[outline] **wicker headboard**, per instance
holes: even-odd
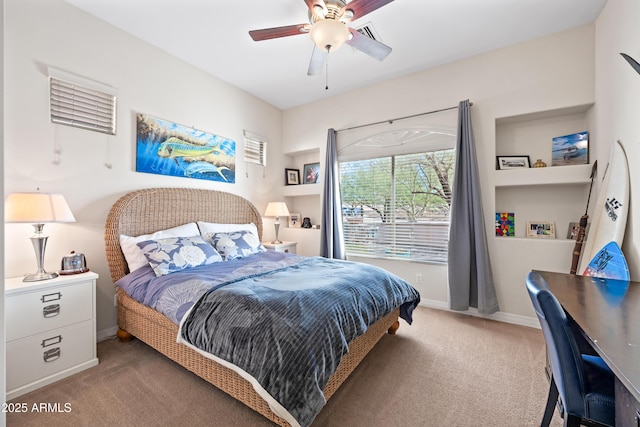
[[[175,227],[189,222],[202,221],[220,223],[255,223],[258,229],[259,237],[262,238],[262,219],[258,211],[252,203],[240,196],[220,191],[182,188],[153,188],[129,192],[114,203],[107,217],[105,228],[105,242],[107,259],[112,280],[116,281],[128,273],[128,267],[120,246],[119,238],[121,234],[132,236],[152,233],[159,230]]]

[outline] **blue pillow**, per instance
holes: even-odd
[[[226,261],[238,259],[262,252],[266,252],[266,248],[262,244],[256,234],[249,231],[236,231],[238,232],[218,233],[207,233],[204,235],[208,238],[215,249]]]
[[[195,236],[191,237],[172,237],[155,240],[146,240],[137,244],[157,276],[158,277],[186,269],[222,261],[222,258],[218,252],[200,236]]]

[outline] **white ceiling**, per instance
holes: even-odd
[[[380,62],[346,45],[330,55],[328,77],[329,90],[325,90],[325,73],[311,77],[306,75],[313,46],[308,35],[303,34],[284,38],[255,42],[248,35],[249,30],[308,23],[307,7],[303,0],[66,0],[72,4],[252,94],[281,109],[286,109],[374,83],[454,61],[480,53],[594,22],[606,2],[600,0],[396,0],[350,24],[354,28],[370,22],[382,43],[394,49],[384,61]]]

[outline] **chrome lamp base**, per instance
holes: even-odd
[[[270,243],[275,244],[279,244],[284,243],[278,239],[279,229],[280,224],[279,223],[279,217],[277,216],[276,215],[274,223],[275,231],[275,240],[274,240]]]
[[[45,271],[43,267],[45,250],[48,237],[42,233],[44,224],[34,224],[35,235],[30,238],[36,254],[38,268],[36,273],[26,275],[23,279],[24,282],[31,282],[51,279],[57,277],[58,273],[49,273]]]

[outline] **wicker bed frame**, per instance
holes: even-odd
[[[131,192],[120,198],[112,207],[108,215],[105,227],[105,237],[106,253],[112,280],[116,281],[128,273],[128,267],[119,243],[120,234],[135,236],[173,227],[198,220],[221,223],[255,223],[262,238],[262,219],[256,208],[247,200],[239,196],[225,192],[197,189],[175,188],[154,188]],[[134,336],[261,414],[278,425],[288,426],[288,422],[273,413],[266,402],[254,390],[251,384],[234,371],[207,358],[186,346],[176,342],[178,327],[162,314],[139,303],[117,288],[118,302],[118,336],[123,341],[130,340]],[[399,310],[396,310],[370,327],[367,332],[350,343],[349,352],[343,359],[323,391],[327,401],[385,333],[394,334],[399,326],[398,318]]]

